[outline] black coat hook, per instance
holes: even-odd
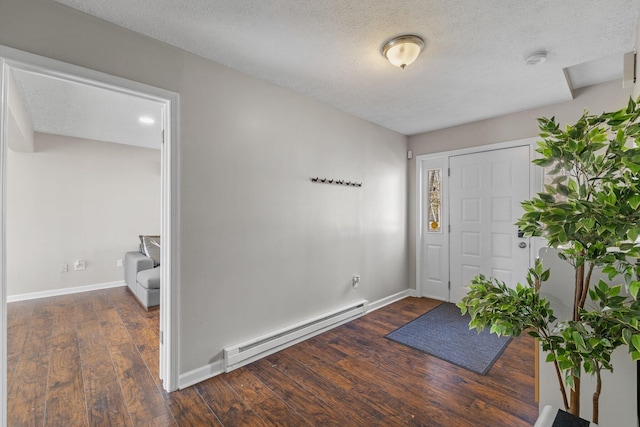
[[[315,183],[319,182],[340,185],[357,187],[361,187],[362,183],[348,181],[336,179],[331,178],[331,179],[328,178],[310,177],[310,180]]]

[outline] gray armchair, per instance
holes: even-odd
[[[154,260],[140,252],[126,252],[124,260],[124,268],[125,282],[130,289],[140,302],[146,309],[159,305],[160,297],[160,266],[154,267]]]

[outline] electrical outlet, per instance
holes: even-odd
[[[122,259],[118,259],[116,263],[116,266],[119,267],[123,267],[123,261]]]
[[[68,272],[68,264],[60,264],[60,268],[59,269],[60,273],[64,273]]]
[[[360,282],[360,276],[358,275],[354,275],[352,279],[352,285],[354,289],[359,287]]]
[[[84,260],[76,260],[74,263],[74,270],[77,271],[85,270],[86,268],[86,261]]]

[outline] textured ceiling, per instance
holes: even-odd
[[[108,90],[17,69],[13,69],[13,76],[33,125],[35,131],[60,135],[160,149],[161,141],[161,121],[162,105],[156,102]],[[148,116],[155,120],[154,125],[143,124],[138,121],[140,116]]]
[[[246,73],[302,93],[377,124],[409,135],[572,99],[563,69],[569,68],[582,84],[592,84],[622,76],[622,54],[634,49],[640,0],[403,0],[307,0],[55,0],[95,16],[184,49]],[[392,36],[413,32],[426,40],[426,48],[416,62],[403,71],[390,65],[380,54],[380,46]],[[537,50],[548,50],[548,61],[537,66],[525,66],[524,57]]]

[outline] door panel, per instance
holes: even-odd
[[[449,255],[448,216],[443,214],[448,202],[447,189],[447,180],[448,156],[420,160],[419,167],[420,172],[418,185],[421,189],[421,217],[420,234],[418,238],[420,258],[417,263],[416,268],[418,273],[416,282],[418,295],[443,300],[447,300],[449,296]],[[439,206],[432,206],[431,201],[431,196],[438,195]],[[437,212],[437,227],[433,228],[435,216],[433,212]],[[440,184],[439,190],[436,183]]]
[[[450,157],[449,199],[450,233],[450,301],[457,302],[465,295],[472,278],[478,274],[495,277],[511,286],[524,279],[529,265],[529,239],[517,237],[517,227],[513,224],[523,214],[519,202],[529,198],[529,146],[512,148]],[[524,248],[518,247],[522,243],[526,244]]]

